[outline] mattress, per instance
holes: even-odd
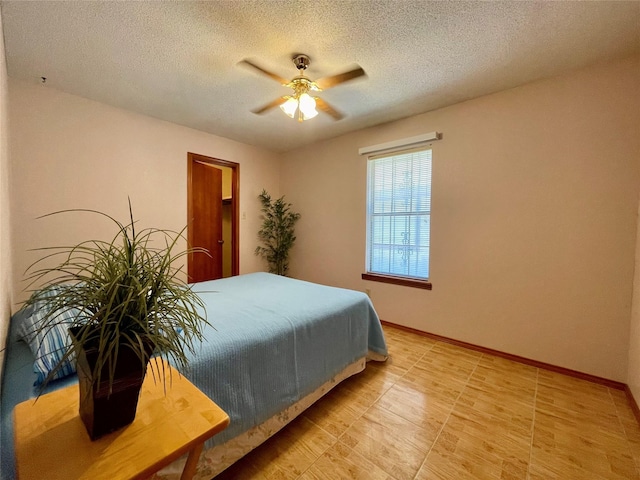
[[[230,415],[231,423],[226,430],[209,441],[207,447],[222,443],[259,424],[303,398],[356,360],[366,357],[368,352],[386,355],[386,346],[378,317],[367,295],[362,292],[320,285],[266,273],[253,273],[194,285],[194,289],[204,301],[211,326],[203,332],[207,340],[190,359],[190,370],[181,372]]]

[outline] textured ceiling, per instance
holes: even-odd
[[[1,6],[9,76],[36,82],[44,75],[49,87],[275,151],[284,151],[347,132],[417,114],[594,63],[640,53],[640,2],[432,1],[389,0],[385,1],[272,0],[189,2],[2,1]],[[246,57],[288,79],[298,74],[291,60],[292,53],[305,53],[312,58],[307,74],[313,79],[342,72],[358,64],[367,72],[367,76],[318,94],[346,115],[340,122],[322,114],[301,124],[285,116],[278,108],[258,117],[249,111],[289,92],[287,88],[237,63]]]

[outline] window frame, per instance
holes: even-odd
[[[362,273],[361,278],[365,280],[411,287],[429,290],[432,290],[432,284],[430,280],[420,280],[415,278],[396,276],[387,274],[371,273]]]
[[[433,153],[433,146],[430,144],[424,144],[419,146],[414,145],[383,152],[371,152],[367,159],[366,218],[365,272],[360,277],[365,280],[429,290],[432,290],[431,273],[429,268],[429,278],[424,278],[414,277],[407,275],[399,275],[388,273],[373,272],[369,270],[371,263],[370,253],[371,243],[371,223],[372,217],[370,208],[371,194],[370,190],[371,186],[371,174],[372,162],[379,159],[422,151],[431,150],[431,160]],[[429,209],[429,217],[431,217],[431,206]],[[432,265],[429,257],[429,267]],[[429,235],[431,229],[429,224]],[[430,201],[431,199],[431,190],[430,192]]]

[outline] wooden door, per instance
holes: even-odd
[[[189,282],[198,282],[222,278],[223,271],[222,266],[222,171],[204,162],[194,161],[191,166],[191,190],[189,210],[191,217],[189,221],[189,238],[191,247],[200,247],[206,249],[210,254],[196,253],[190,255],[188,266]]]

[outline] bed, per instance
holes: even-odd
[[[342,380],[364,369],[367,359],[384,360],[387,354],[384,336],[376,313],[369,299],[364,293],[306,282],[264,273],[256,273],[196,284],[192,287],[204,301],[211,326],[204,331],[206,340],[190,360],[190,366],[183,374],[230,415],[231,423],[227,429],[206,443],[195,478],[208,480],[267,439]],[[34,396],[33,354],[24,343],[17,340],[14,325],[20,320],[15,318],[11,322],[2,392],[2,479],[14,479],[11,413],[17,403]],[[171,480],[179,477],[184,458],[156,474],[156,478]],[[76,382],[75,375],[54,382],[48,386],[49,391]]]

